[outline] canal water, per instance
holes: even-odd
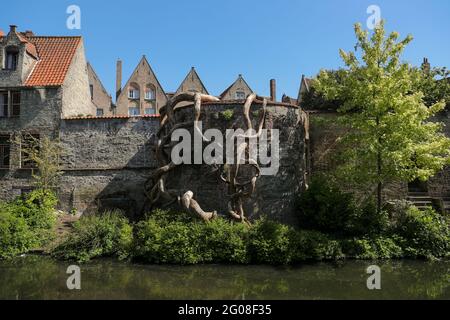
[[[68,291],[66,283],[69,276],[66,272],[71,263],[56,261],[44,256],[27,256],[9,261],[0,261],[0,299],[233,299],[237,300],[254,299],[450,299],[450,261],[440,261],[434,262],[410,260],[388,261],[345,261],[334,263],[314,263],[291,267],[253,266],[204,265],[196,266],[161,266],[124,263],[111,260],[98,260],[81,265],[81,290]],[[369,265],[378,265],[381,269],[381,290],[368,290],[366,282],[370,274],[365,273]]]

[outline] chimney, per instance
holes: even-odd
[[[24,33],[24,34],[27,38],[35,36],[34,35],[34,33],[30,30],[26,30]]]
[[[15,33],[16,33],[17,26],[15,25],[10,25],[10,32]]]
[[[121,92],[122,78],[122,62],[119,58],[117,61],[116,68],[116,101],[119,96]]]
[[[429,74],[431,70],[431,66],[428,60],[428,58],[424,58],[423,61],[422,66],[421,66],[424,73]]]
[[[270,95],[271,101],[276,102],[276,81],[275,79],[271,79],[270,82]]]

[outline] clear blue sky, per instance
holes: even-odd
[[[446,0],[312,0],[247,0],[142,1],[138,0],[128,1],[70,0],[42,0],[38,1],[14,0],[0,11],[0,28],[7,32],[9,24],[17,24],[20,30],[30,29],[40,35],[83,35],[87,56],[108,90],[112,93],[115,87],[115,61],[120,57],[124,62],[124,82],[128,78],[141,57],[145,54],[166,91],[175,91],[191,67],[195,66],[210,93],[219,95],[241,72],[252,88],[261,95],[269,95],[269,78],[277,78],[278,98],[283,92],[296,97],[301,75],[313,76],[322,68],[336,68],[342,65],[337,52],[340,47],[348,51],[353,48],[355,41],[352,25],[359,21],[365,26],[368,15],[366,11],[369,5],[374,4],[380,6],[382,18],[386,19],[388,30],[397,30],[403,37],[410,33],[415,39],[405,52],[404,59],[418,66],[426,55],[433,65],[450,67],[450,1]],[[81,8],[81,30],[70,30],[66,29],[67,7],[73,3]]]

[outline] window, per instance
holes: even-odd
[[[145,111],[145,115],[152,115],[156,114],[156,110],[153,108],[146,108]]]
[[[235,98],[238,100],[244,100],[245,98],[245,92],[241,91],[237,91],[235,95]]]
[[[93,100],[94,96],[94,88],[92,84],[90,84],[90,90],[91,100]]]
[[[0,92],[0,117],[8,117],[8,93],[6,92]]]
[[[138,104],[136,103],[131,103],[128,109],[128,112],[129,116],[136,116],[140,115],[140,109]]]
[[[10,47],[6,49],[6,60],[5,69],[9,70],[14,71],[17,69],[19,53],[19,51],[17,48],[13,47]]]
[[[145,99],[148,100],[154,100],[155,98],[155,89],[153,85],[147,85],[145,95]]]
[[[103,109],[99,108],[97,108],[96,113],[96,114],[98,117],[102,117],[104,114],[104,113]]]
[[[140,97],[140,93],[138,84],[132,83],[129,88],[128,93],[128,97],[131,99],[139,99]]]
[[[0,168],[9,168],[10,162],[10,148],[11,144],[10,141],[10,137],[6,135],[0,135]]]
[[[32,160],[30,158],[31,156],[30,151],[37,152],[39,152],[39,146],[40,136],[37,134],[27,134],[22,137],[21,146],[21,168],[36,168],[37,164]]]
[[[11,106],[11,116],[20,116],[20,104],[21,96],[20,92],[11,92],[12,101]]]

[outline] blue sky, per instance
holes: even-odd
[[[386,21],[386,29],[399,31],[402,37],[410,33],[415,38],[406,51],[403,59],[419,66],[424,56],[428,57],[432,65],[450,67],[450,18],[450,0],[340,0],[270,0],[237,0],[145,1],[135,0],[128,2],[81,0],[45,0],[35,1],[15,0],[8,3],[8,10],[0,10],[0,29],[7,31],[9,24],[18,24],[20,32],[29,28],[39,35],[83,35],[86,48],[86,55],[108,90],[112,93],[115,87],[115,63],[118,57],[123,60],[124,81],[125,82],[144,53],[147,57],[164,88],[168,92],[175,91],[191,67],[195,66],[210,93],[218,95],[242,73],[254,91],[262,95],[269,95],[269,79],[277,78],[278,98],[283,93],[296,97],[302,73],[308,76],[314,75],[322,68],[336,68],[342,65],[338,55],[339,48],[351,50],[355,43],[353,24],[360,21],[365,26],[368,15],[366,11],[368,6],[374,4],[381,8],[381,15]],[[66,28],[67,7],[74,4],[81,8],[81,30],[70,30]]]

